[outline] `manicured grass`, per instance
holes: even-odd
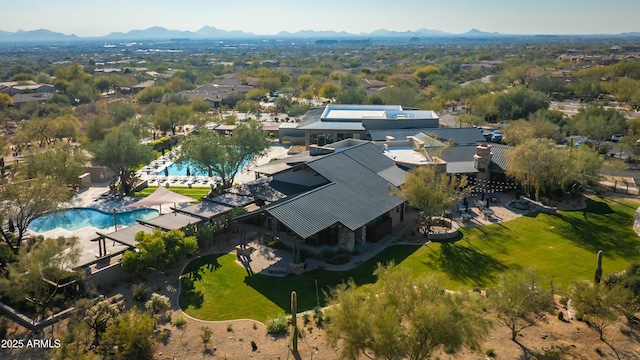
[[[597,250],[602,249],[604,253],[603,268],[605,274],[625,269],[631,261],[640,261],[640,240],[631,227],[636,205],[611,199],[588,200],[588,207],[585,211],[561,212],[556,216],[541,214],[526,216],[504,223],[475,228],[464,229],[461,239],[453,243],[442,244],[434,243],[423,246],[393,246],[353,270],[342,272],[317,270],[298,276],[291,275],[283,278],[258,275],[248,276],[246,270],[235,262],[235,255],[212,255],[194,261],[185,269],[180,305],[187,314],[197,318],[209,320],[225,320],[241,318],[250,318],[263,321],[289,311],[290,291],[295,290],[298,295],[298,310],[312,309],[316,304],[315,279],[318,281],[320,306],[325,304],[323,292],[352,277],[358,284],[372,283],[375,279],[372,273],[377,263],[394,260],[399,267],[408,267],[416,277],[437,272],[445,276],[447,287],[453,289],[476,286],[486,287],[495,283],[502,272],[511,268],[535,266],[540,274],[553,281],[559,292],[573,280],[582,278],[591,279],[595,270]],[[190,281],[185,279],[193,280],[193,288],[189,287]]]
[[[561,212],[556,216],[541,214],[521,217],[508,222],[463,230],[462,240],[447,244],[430,244],[419,249],[400,265],[409,267],[416,276],[437,271],[445,276],[449,288],[480,286],[485,287],[495,283],[500,273],[509,268],[535,267],[540,274],[553,281],[559,291],[576,279],[593,279],[598,249],[604,251],[603,268],[605,274],[623,270],[633,261],[640,261],[640,240],[631,227],[636,207],[631,204],[608,199],[587,200],[588,208],[584,211]]]
[[[168,189],[176,193],[187,196],[191,197],[200,202],[205,195],[207,195],[211,188],[205,187],[192,187],[192,188],[180,186],[170,186]],[[144,197],[148,196],[156,190],[158,186],[150,186],[140,191],[135,193],[134,196],[140,197]]]

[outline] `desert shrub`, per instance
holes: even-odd
[[[267,329],[267,333],[277,335],[282,335],[288,333],[288,322],[286,317],[283,315],[276,318],[269,320],[266,325]]]
[[[313,308],[314,313],[314,317],[316,324],[318,327],[322,325],[324,319],[324,315],[321,308],[317,306]]]
[[[310,322],[310,315],[308,313],[304,313],[302,317],[303,322],[305,326]]]
[[[142,283],[139,283],[132,285],[132,290],[134,301],[143,302],[147,300],[149,289],[142,284]]]
[[[181,316],[180,315],[172,324],[178,328],[179,328],[183,327],[187,322],[185,318]]]
[[[228,333],[229,332],[233,332],[233,328],[232,324],[228,324],[226,329]]]
[[[213,332],[211,328],[204,326],[202,326],[201,329],[201,339],[206,349],[206,347],[209,342]]]
[[[495,350],[492,348],[490,348],[486,350],[485,354],[490,357],[495,357]]]
[[[170,309],[171,305],[170,299],[166,296],[155,293],[153,293],[150,300],[146,302],[145,306],[146,310],[150,312],[153,315],[158,315],[163,316]]]
[[[563,296],[559,299],[559,303],[565,306],[567,305],[569,299],[567,298],[569,297]]]

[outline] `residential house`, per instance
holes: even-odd
[[[231,85],[209,84],[198,86],[196,89],[179,92],[179,94],[185,96],[190,101],[197,98],[209,102],[214,110],[224,104],[231,106],[234,106],[237,101],[244,98],[245,93],[253,89],[253,86],[243,85]]]

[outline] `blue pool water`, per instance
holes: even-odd
[[[187,176],[187,168],[191,169],[190,170],[190,176],[209,176],[205,173],[200,173],[189,163],[184,163],[180,166],[176,163],[172,163],[168,168],[168,174],[171,176]],[[165,175],[165,170],[157,171],[155,175]]]
[[[98,210],[87,208],[72,208],[53,212],[45,214],[35,219],[29,226],[30,230],[40,233],[58,228],[62,228],[70,231],[74,231],[84,227],[91,226],[101,229],[109,228],[114,225],[113,213],[106,213]],[[132,211],[116,214],[117,225],[128,226],[136,224],[136,219],[146,220],[158,216],[158,211],[153,209],[141,209]]]
[[[208,176],[208,173],[201,173],[195,170],[194,166],[189,163],[184,163],[180,166],[176,163],[172,163],[168,168],[168,176],[187,176],[187,167],[190,171],[190,176]],[[156,175],[164,176],[166,171],[162,170],[157,172],[156,171]],[[240,167],[239,172],[243,169],[247,162],[244,162]],[[217,176],[214,173],[213,176]]]

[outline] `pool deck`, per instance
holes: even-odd
[[[115,209],[118,213],[135,210],[137,208],[124,208],[129,204],[138,200],[139,198],[128,196],[107,197],[106,195],[109,191],[109,183],[95,183],[89,188],[77,192],[72,200],[61,208],[90,208],[109,213]],[[78,264],[84,264],[96,260],[99,254],[96,232],[109,233],[116,230],[114,226],[104,229],[89,226],[73,231],[58,228],[42,233],[36,233],[28,230],[29,235],[42,235],[46,238],[54,238],[63,237],[67,238],[76,237],[81,250],[81,254]],[[171,153],[167,154],[138,171],[138,176],[144,180],[163,178],[154,174],[172,164]],[[265,164],[275,157],[281,158],[287,156],[287,148],[280,146],[271,146],[265,155],[256,159],[249,167]],[[253,172],[247,169],[242,171],[236,175],[235,182],[240,184],[255,180]],[[216,182],[216,177],[191,177],[198,181],[191,184],[195,187],[209,187]],[[187,186],[188,182],[182,182],[187,177],[181,176],[169,176],[162,184],[166,182],[174,186]],[[107,252],[112,254],[126,249],[127,247],[111,241],[106,241]],[[153,206],[163,214],[172,212],[169,206],[157,207]],[[150,185],[158,185],[157,179],[155,183],[150,181]],[[118,226],[119,231],[126,226]]]
[[[138,171],[137,175],[140,179],[147,180],[150,185],[188,186],[199,187],[209,187],[216,184],[219,180],[218,177],[173,175],[169,174],[169,176],[157,175],[158,172],[162,173],[164,169],[174,163],[174,156],[173,152],[169,152],[149,164]],[[267,164],[273,158],[283,158],[287,156],[288,148],[281,146],[271,146],[263,156],[257,158],[237,174],[235,178],[235,183],[242,184],[250,181],[255,180],[255,174],[249,169],[252,167]]]

